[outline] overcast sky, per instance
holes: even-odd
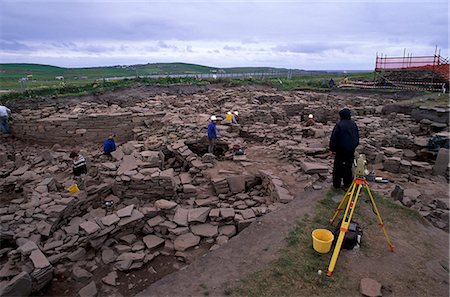
[[[436,44],[444,57],[448,57],[449,11],[447,0],[428,1],[424,0],[359,1],[355,0],[303,1],[186,1],[52,0],[41,1],[0,0],[0,63],[36,63],[67,67],[77,67],[139,64],[163,62],[186,62],[218,67],[247,66],[267,66],[306,69],[331,70],[373,69],[376,53],[382,53],[391,56],[402,56],[405,49],[414,55],[434,55]]]

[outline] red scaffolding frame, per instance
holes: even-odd
[[[388,57],[383,55],[379,56],[377,53],[375,67],[375,71],[378,72],[388,70],[398,70],[416,68],[432,68],[441,65],[449,64],[448,60],[437,54],[433,56],[420,56],[414,57],[411,55],[400,57]]]

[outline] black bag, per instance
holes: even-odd
[[[344,239],[342,244],[342,248],[349,250],[352,250],[356,245],[360,246],[361,244],[363,233],[362,229],[358,223],[353,221],[351,221],[348,228],[348,232],[346,233],[345,234]],[[342,223],[342,219],[341,221],[335,230],[334,234],[336,241],[338,237],[340,232],[340,228]]]

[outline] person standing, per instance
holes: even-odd
[[[104,155],[109,156],[107,157],[111,158],[111,153],[116,150],[116,145],[114,139],[115,135],[114,134],[110,134],[112,135],[109,135],[108,139],[105,140],[103,144],[103,151]]]
[[[335,125],[330,138],[330,150],[334,153],[333,178],[333,184],[334,188],[341,188],[341,182],[343,182],[343,187],[346,191],[353,181],[352,165],[354,161],[354,155],[356,147],[359,145],[359,131],[355,122],[351,118],[351,112],[347,107],[339,111],[340,121]]]
[[[207,131],[209,141],[208,152],[212,154],[214,154],[214,151],[216,140],[218,136],[217,129],[216,125],[217,117],[213,115],[210,119],[211,120],[208,126],[208,133]]]
[[[11,110],[5,106],[0,105],[0,132],[8,134],[10,133],[9,124],[9,118],[11,114]]]
[[[334,80],[333,79],[332,77],[329,81],[329,88],[332,89],[333,89],[333,88],[335,84]]]

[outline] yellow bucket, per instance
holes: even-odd
[[[71,185],[68,189],[69,192],[71,193],[75,193],[79,192],[79,188],[78,188],[77,184],[75,184]]]
[[[326,254],[330,251],[332,243],[334,239],[334,235],[329,230],[323,229],[317,229],[312,232],[313,246],[314,250],[320,253]]]

